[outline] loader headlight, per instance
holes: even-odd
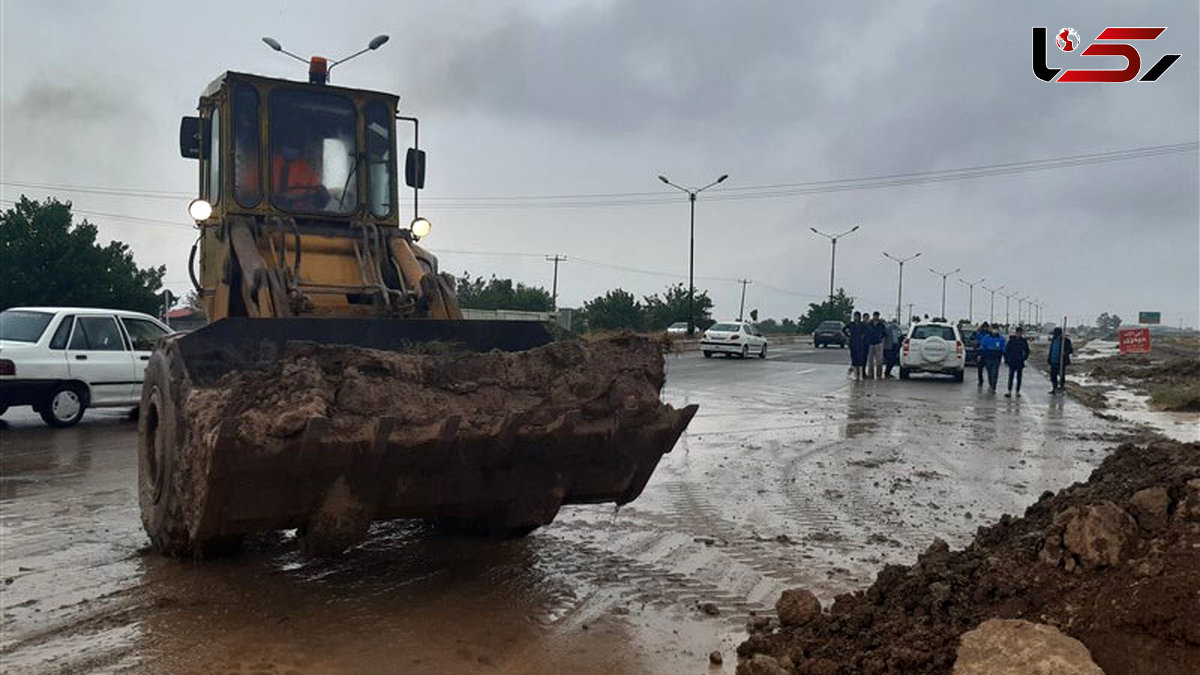
[[[203,221],[208,219],[212,214],[212,205],[204,199],[194,199],[188,206],[188,213],[190,217],[196,221]]]
[[[410,225],[410,228],[414,236],[420,238],[424,238],[430,234],[432,227],[431,222],[421,216],[413,220]]]

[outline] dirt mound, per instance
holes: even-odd
[[[1150,380],[1164,383],[1190,381],[1200,376],[1200,358],[1177,357],[1166,360],[1154,360],[1144,357],[1127,357],[1109,357],[1098,361],[1091,367],[1091,374],[1094,378],[1113,380]]]
[[[1122,445],[1083,483],[1043,496],[1020,519],[1005,515],[997,524],[980,528],[971,546],[956,552],[938,540],[911,566],[886,566],[867,590],[840,596],[817,621],[778,627],[753,635],[737,649],[743,658],[766,654],[792,673],[951,673],[961,635],[989,619],[1020,619],[1051,625],[1084,644],[1107,675],[1153,672],[1157,675],[1198,673],[1200,653],[1200,444],[1160,441],[1144,446]]]
[[[572,411],[578,411],[582,422],[606,417],[617,411],[629,416],[654,415],[661,406],[658,396],[665,379],[659,347],[643,337],[626,335],[593,341],[581,340],[556,342],[524,352],[464,352],[419,345],[409,352],[390,352],[347,346],[289,343],[285,353],[270,371],[240,371],[224,376],[215,387],[194,389],[186,405],[195,430],[214,429],[218,420],[237,418],[239,439],[260,447],[301,434],[308,419],[322,416],[348,443],[371,435],[376,419],[389,416],[404,428],[424,427],[455,415],[462,417],[459,427],[462,433],[489,432],[516,415],[525,415],[523,426],[548,426]]]

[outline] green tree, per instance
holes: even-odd
[[[645,324],[644,308],[631,293],[619,288],[609,291],[604,295],[584,303],[583,312],[588,330],[641,330]]]
[[[459,302],[462,307],[487,310],[502,309],[529,311],[552,311],[553,301],[550,292],[541,287],[527,286],[522,283],[514,283],[512,279],[498,278],[494,275],[487,279],[480,277],[472,278],[468,271],[456,280],[456,290]]]
[[[1120,326],[1122,321],[1120,317],[1114,314],[1110,315],[1106,312],[1098,316],[1096,322],[1096,327],[1102,331],[1116,331]]]
[[[674,322],[686,322],[688,318],[688,287],[681,282],[668,286],[663,293],[644,297],[645,328],[654,331],[664,330]],[[694,296],[693,322],[698,329],[704,329],[713,323],[711,316],[713,304],[706,290],[696,289]]]
[[[799,333],[811,333],[822,321],[831,320],[849,321],[854,307],[854,297],[846,295],[844,289],[839,288],[832,298],[828,298],[820,303],[810,303],[808,312],[799,319]]]
[[[97,242],[97,227],[85,220],[72,224],[71,203],[50,199],[40,202],[22,197],[15,205],[0,214],[0,309],[23,305],[80,306],[131,310],[158,315],[162,301],[158,294],[166,267],[138,268],[128,245],[114,240],[102,248]]]

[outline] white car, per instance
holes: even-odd
[[[962,382],[964,378],[965,352],[963,341],[957,327],[947,322],[934,321],[913,324],[901,346],[900,355],[900,379],[908,379],[912,372],[926,372],[952,375],[956,381]]]
[[[701,350],[706,358],[710,358],[715,354],[735,355],[745,358],[755,355],[762,359],[766,358],[768,345],[767,340],[752,323],[741,321],[729,321],[715,324],[704,332],[700,342]]]
[[[685,320],[680,322],[676,322],[672,324],[665,330],[668,335],[687,335],[688,324]]]
[[[88,407],[134,407],[139,404],[144,370],[154,345],[172,331],[157,320],[145,314],[129,311],[88,308],[23,307],[0,311],[0,415],[12,406],[31,405],[51,427],[68,427],[77,423]]]

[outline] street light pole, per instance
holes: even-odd
[[[1014,291],[1006,294],[1002,293],[1006,299],[1005,306],[1005,326],[1007,327],[1009,324],[1009,302],[1011,298],[1017,295],[1018,291]]]
[[[932,268],[929,268],[931,272],[942,277],[942,289],[941,312],[940,318],[943,320],[947,320],[945,309],[946,287],[946,281],[949,276],[958,273],[962,268],[955,268],[954,270],[947,272],[941,272]]]
[[[834,296],[834,286],[835,276],[834,276],[836,260],[836,245],[838,239],[858,230],[860,226],[856,225],[850,229],[837,235],[832,235],[818,230],[814,227],[809,227],[812,232],[830,239],[831,243],[831,260],[830,283],[829,297],[831,300]]]
[[[980,284],[986,279],[982,278],[975,282],[968,282],[960,278],[957,281],[969,287],[969,313],[968,322],[973,324],[973,287]]]
[[[897,310],[897,324],[903,325],[901,312],[902,306],[902,292],[903,270],[904,263],[920,256],[920,252],[906,258],[900,258],[893,256],[886,252],[882,254],[889,259],[899,263],[898,291]]]
[[[689,266],[688,325],[687,333],[690,337],[695,334],[694,315],[694,231],[696,198],[699,193],[724,181],[728,178],[728,174],[723,174],[714,181],[700,188],[689,189],[673,183],[665,176],[659,174],[658,178],[661,182],[688,194],[690,205],[689,252]]]
[[[989,323],[995,323],[994,302],[995,294],[1006,287],[1003,285],[995,288],[989,288],[985,286],[981,287],[990,292]]]

